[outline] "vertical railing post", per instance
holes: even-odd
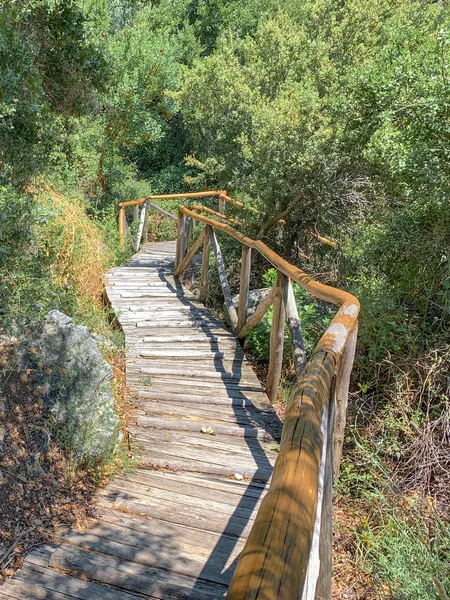
[[[294,362],[297,374],[300,376],[306,367],[307,360],[301,325],[298,313],[293,287],[291,282],[288,278],[287,285],[282,285],[281,288],[286,314],[286,321],[290,334],[292,351]]]
[[[332,457],[332,441],[334,418],[334,389],[331,395],[327,396],[321,421],[322,445],[318,476],[317,503],[313,533],[307,571],[301,600],[331,600],[332,532],[332,486],[333,480]]]
[[[178,215],[177,243],[176,249],[175,268],[177,268],[183,259],[186,253],[187,249],[188,239],[189,223],[190,219],[187,218],[181,210],[178,210]]]
[[[247,320],[248,308],[248,297],[251,266],[251,248],[243,244],[242,249],[240,281],[238,315],[237,332],[240,332]]]
[[[118,221],[119,235],[120,245],[122,249],[125,247],[125,207],[120,205]]]
[[[333,472],[337,476],[339,471],[345,432],[346,418],[350,380],[355,354],[358,328],[358,324],[356,324],[348,337],[337,366],[336,383],[336,418],[334,427],[333,444]]]
[[[283,355],[285,315],[285,309],[282,297],[281,286],[286,284],[288,278],[284,274],[278,273],[276,283],[274,287],[275,291],[275,296],[273,306],[273,312],[272,325],[270,335],[270,353],[268,374],[267,379],[266,392],[269,399],[273,405],[276,401],[278,389],[281,376]]]
[[[315,600],[332,600],[332,590],[331,586],[332,576],[332,554],[333,534],[332,515],[333,493],[333,434],[335,415],[335,401],[333,395],[329,404],[328,424],[326,432],[324,432],[324,444],[326,439],[326,446],[324,450],[324,457],[325,461],[323,479],[323,484],[319,549],[319,571],[315,596]]]
[[[143,229],[143,239],[144,243],[148,242],[148,221],[149,209],[148,204],[146,201],[145,204],[144,222]]]
[[[136,251],[139,251],[139,249],[142,237],[147,221],[147,213],[148,207],[147,202],[144,202],[142,206],[140,217],[140,221],[137,234],[136,243]]]
[[[139,204],[135,204],[133,207],[133,222],[139,220]]]
[[[226,202],[224,198],[220,195],[219,196],[219,200],[218,205],[219,203],[219,207],[218,212],[224,215],[225,215],[226,206]],[[220,220],[223,222],[223,219]]]
[[[206,304],[207,295],[208,291],[209,275],[209,266],[211,247],[211,233],[212,229],[210,225],[206,225],[205,230],[205,235],[203,247],[202,260],[199,291],[199,300],[204,304]]]

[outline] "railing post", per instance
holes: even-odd
[[[218,212],[224,215],[225,215],[226,206],[226,202],[224,198],[220,195],[218,205],[219,203],[219,208]]]
[[[133,206],[133,222],[139,220],[139,204],[137,204]]]
[[[212,229],[210,225],[206,225],[205,230],[205,237],[203,246],[202,261],[200,280],[199,293],[199,300],[204,304],[206,304],[207,295],[208,291],[209,275],[209,266],[211,247],[211,233]]]
[[[211,229],[210,237],[212,248],[214,252],[216,260],[216,264],[223,293],[225,303],[232,328],[236,333],[238,318],[236,310],[233,304],[231,291],[226,274],[226,269],[219,243],[213,230]]]
[[[336,476],[339,474],[340,464],[344,439],[350,380],[351,373],[355,356],[358,327],[357,322],[353,329],[350,333],[337,366],[336,383],[336,419],[334,428],[333,443],[333,471]]]
[[[288,278],[287,285],[282,285],[281,289],[286,313],[286,322],[290,333],[292,352],[297,375],[301,375],[305,368],[307,363],[306,355],[300,320],[298,314],[296,302],[291,281]]]
[[[125,247],[125,207],[120,205],[118,221],[119,235],[120,245],[122,249]]]
[[[270,354],[266,390],[267,395],[271,403],[274,404],[276,400],[281,375],[283,354],[285,317],[285,310],[282,297],[281,286],[287,284],[288,278],[279,272],[277,278],[276,283],[274,287],[275,291],[272,325],[270,335]]]
[[[144,243],[148,242],[148,221],[149,209],[148,204],[146,201],[145,203],[144,223],[143,228],[143,239]]]
[[[185,255],[186,254],[188,238],[189,219],[184,214],[180,209],[178,213],[177,245],[176,250],[175,269],[179,266]]]
[[[148,207],[147,202],[144,202],[142,206],[140,217],[140,221],[138,230],[137,234],[136,245],[136,251],[139,251],[140,244],[141,240],[147,221],[147,213]]]
[[[333,492],[333,434],[335,415],[335,403],[333,395],[330,400],[327,431],[324,434],[324,441],[326,436],[325,463],[324,468],[322,502],[320,531],[319,550],[319,572],[315,596],[315,600],[332,600],[332,594],[331,582],[332,578],[332,555],[333,531],[332,514]]]
[[[334,420],[334,385],[332,391],[325,403],[321,423],[322,445],[318,477],[317,504],[313,534],[307,572],[301,600],[331,600],[332,548],[332,488],[333,480],[332,457],[332,440]]]
[[[237,332],[239,333],[244,326],[247,320],[248,306],[248,298],[251,264],[251,248],[243,244],[242,247],[241,268],[240,277],[239,302],[238,311],[238,317]]]

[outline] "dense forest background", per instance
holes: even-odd
[[[403,0],[176,0],[2,0],[0,6],[0,319],[3,329],[16,332],[55,306],[96,330],[104,327],[99,302],[102,272],[125,257],[117,242],[117,203],[153,193],[222,189],[260,212],[239,213],[246,230],[323,282],[346,288],[360,298],[362,306],[360,334],[352,391],[346,450],[337,490],[337,537],[343,559],[368,576],[373,590],[364,597],[410,599],[441,598],[439,584],[450,592],[448,506],[450,454],[450,12],[446,2]],[[321,330],[323,314],[303,298],[303,315],[311,330]],[[337,249],[321,245],[311,232],[337,240]],[[230,261],[231,281],[238,271],[237,259]],[[263,354],[264,339],[256,339],[253,346]],[[339,520],[339,507],[349,516]]]

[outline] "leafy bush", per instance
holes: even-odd
[[[330,322],[333,309],[315,299],[299,285],[294,283],[293,288],[302,329],[307,354],[308,358]],[[273,306],[271,306],[263,318],[247,337],[246,343],[256,358],[265,361],[269,361],[270,346],[269,342],[273,315]],[[264,287],[273,287],[276,281],[277,273],[275,269],[271,268],[263,276]],[[284,360],[288,362],[291,358],[291,352],[289,332],[285,325],[284,334]]]

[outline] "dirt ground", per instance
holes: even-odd
[[[108,475],[107,470],[99,470],[94,475],[82,469],[75,473],[70,462],[57,442],[49,419],[41,401],[29,381],[29,373],[17,369],[14,342],[0,345],[0,425],[3,441],[0,445],[0,574],[2,578],[10,577],[21,566],[24,556],[37,546],[51,540],[52,531],[61,526],[84,527],[94,515],[94,495],[96,489]],[[115,376],[116,397],[124,394],[124,357],[119,354],[110,359]],[[117,412],[123,417],[127,405],[121,402]]]

